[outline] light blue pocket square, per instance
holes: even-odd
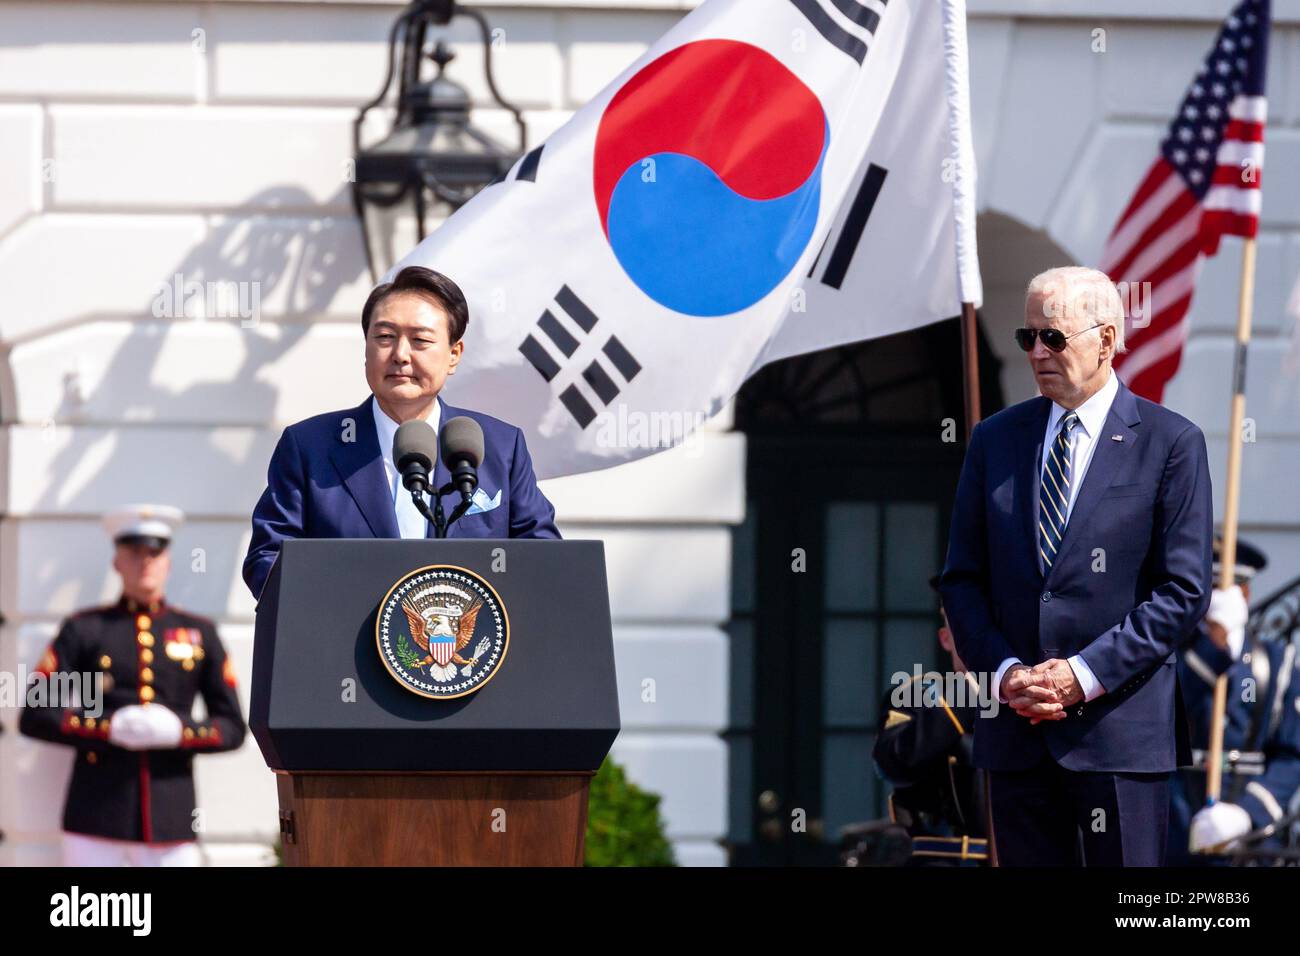
[[[464,513],[468,516],[476,514],[485,513],[499,507],[501,500],[501,489],[497,491],[494,497],[489,499],[483,488],[479,487],[475,491],[471,499],[471,507]]]

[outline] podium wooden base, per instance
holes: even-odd
[[[582,866],[588,794],[592,773],[517,772],[513,773],[421,772],[276,772],[284,864],[291,866]]]

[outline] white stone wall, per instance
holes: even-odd
[[[0,2],[0,558],[0,670],[31,664],[63,615],[115,594],[98,512],[127,500],[173,501],[192,516],[177,542],[172,599],[218,619],[247,689],[253,609],[238,572],[269,452],[282,425],[322,410],[354,404],[364,393],[356,318],[369,284],[344,179],[353,113],[381,84],[387,31],[401,5],[369,2],[37,2]],[[1095,260],[1111,223],[1153,154],[1163,126],[1206,47],[1228,0],[1150,0],[1136,20],[1130,0],[969,0],[987,321],[1000,348],[1019,319],[1019,289],[1040,264]],[[743,516],[743,438],[722,432],[721,422],[693,454],[684,449],[605,473],[546,483],[568,536],[606,539],[624,729],[614,750],[634,779],[659,793],[681,863],[720,864],[726,821],[726,724],[729,527]],[[1260,440],[1246,449],[1243,529],[1274,554],[1262,590],[1300,570],[1300,499],[1288,490],[1300,445],[1296,379],[1279,375],[1285,342],[1281,303],[1300,266],[1300,189],[1296,189],[1300,2],[1275,2],[1279,25],[1272,54],[1270,131],[1249,406]],[[501,90],[525,108],[533,143],[541,140],[694,4],[691,0],[525,2],[483,4],[505,41],[496,58]],[[0,864],[52,860],[69,752],[18,738],[15,711],[5,708],[0,746]],[[1186,364],[1167,401],[1205,426],[1221,475],[1236,269],[1231,245],[1206,271],[1196,298]],[[275,827],[273,783],[252,741],[239,753],[200,760],[199,782],[213,863],[257,862]],[[259,282],[262,323],[248,330],[235,321],[156,318],[151,309],[158,283],[182,280]],[[463,42],[450,72],[485,101],[477,49]],[[1020,356],[1008,351],[1007,400],[1027,396]],[[484,106],[478,122],[508,138],[508,115]],[[1090,51],[1092,29],[1108,30],[1107,54]],[[657,703],[642,703],[641,681],[656,679]],[[193,549],[202,549],[205,571],[191,570]]]

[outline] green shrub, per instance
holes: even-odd
[[[622,768],[607,757],[591,782],[585,842],[585,866],[676,866],[671,845],[664,835],[664,827],[659,812],[660,796],[645,791],[628,781]]]

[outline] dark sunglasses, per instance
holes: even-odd
[[[1054,328],[1035,329],[1031,328],[1018,328],[1014,332],[1016,342],[1023,351],[1028,352],[1034,348],[1036,338],[1041,337],[1043,344],[1052,351],[1059,353],[1064,350],[1069,339],[1106,324],[1099,323],[1089,328],[1082,330],[1067,336],[1061,330]]]

